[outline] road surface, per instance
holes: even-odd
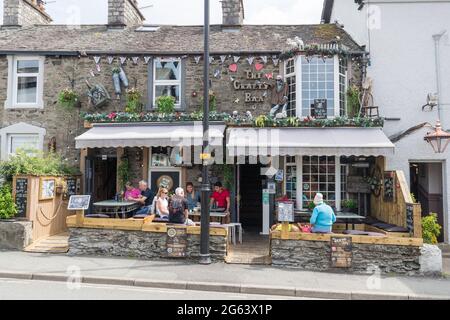
[[[296,299],[305,300],[305,298],[298,297],[272,296],[248,294],[215,292],[167,289],[135,287],[89,284],[77,284],[61,282],[30,280],[0,279],[0,300],[73,300],[178,300],[277,300]]]

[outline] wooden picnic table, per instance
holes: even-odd
[[[125,201],[105,200],[107,201],[102,201],[94,203],[93,205],[97,214],[101,214],[112,215],[118,218],[120,213],[123,219],[127,218],[127,214],[132,212],[139,208],[139,203],[131,201]]]

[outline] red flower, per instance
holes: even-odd
[[[110,119],[110,120],[114,120],[116,118],[117,114],[118,113],[112,112],[106,117]]]

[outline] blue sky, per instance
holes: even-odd
[[[323,0],[244,0],[246,18],[244,23],[249,24],[302,24],[319,23]],[[193,25],[198,25],[203,23],[203,0],[139,0],[139,6],[144,7],[150,5],[154,6],[142,10],[146,18],[146,23],[151,24],[177,24],[182,25],[186,24]],[[107,0],[47,0],[47,12],[54,18],[54,23],[61,24],[104,24],[107,20]],[[211,24],[219,24],[221,21],[221,4],[219,0],[210,0],[211,6]],[[0,16],[3,17],[3,0],[0,0]]]

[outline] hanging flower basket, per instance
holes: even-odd
[[[58,102],[60,106],[66,109],[70,110],[74,108],[81,108],[81,103],[79,95],[73,90],[68,88],[66,88],[59,93]]]

